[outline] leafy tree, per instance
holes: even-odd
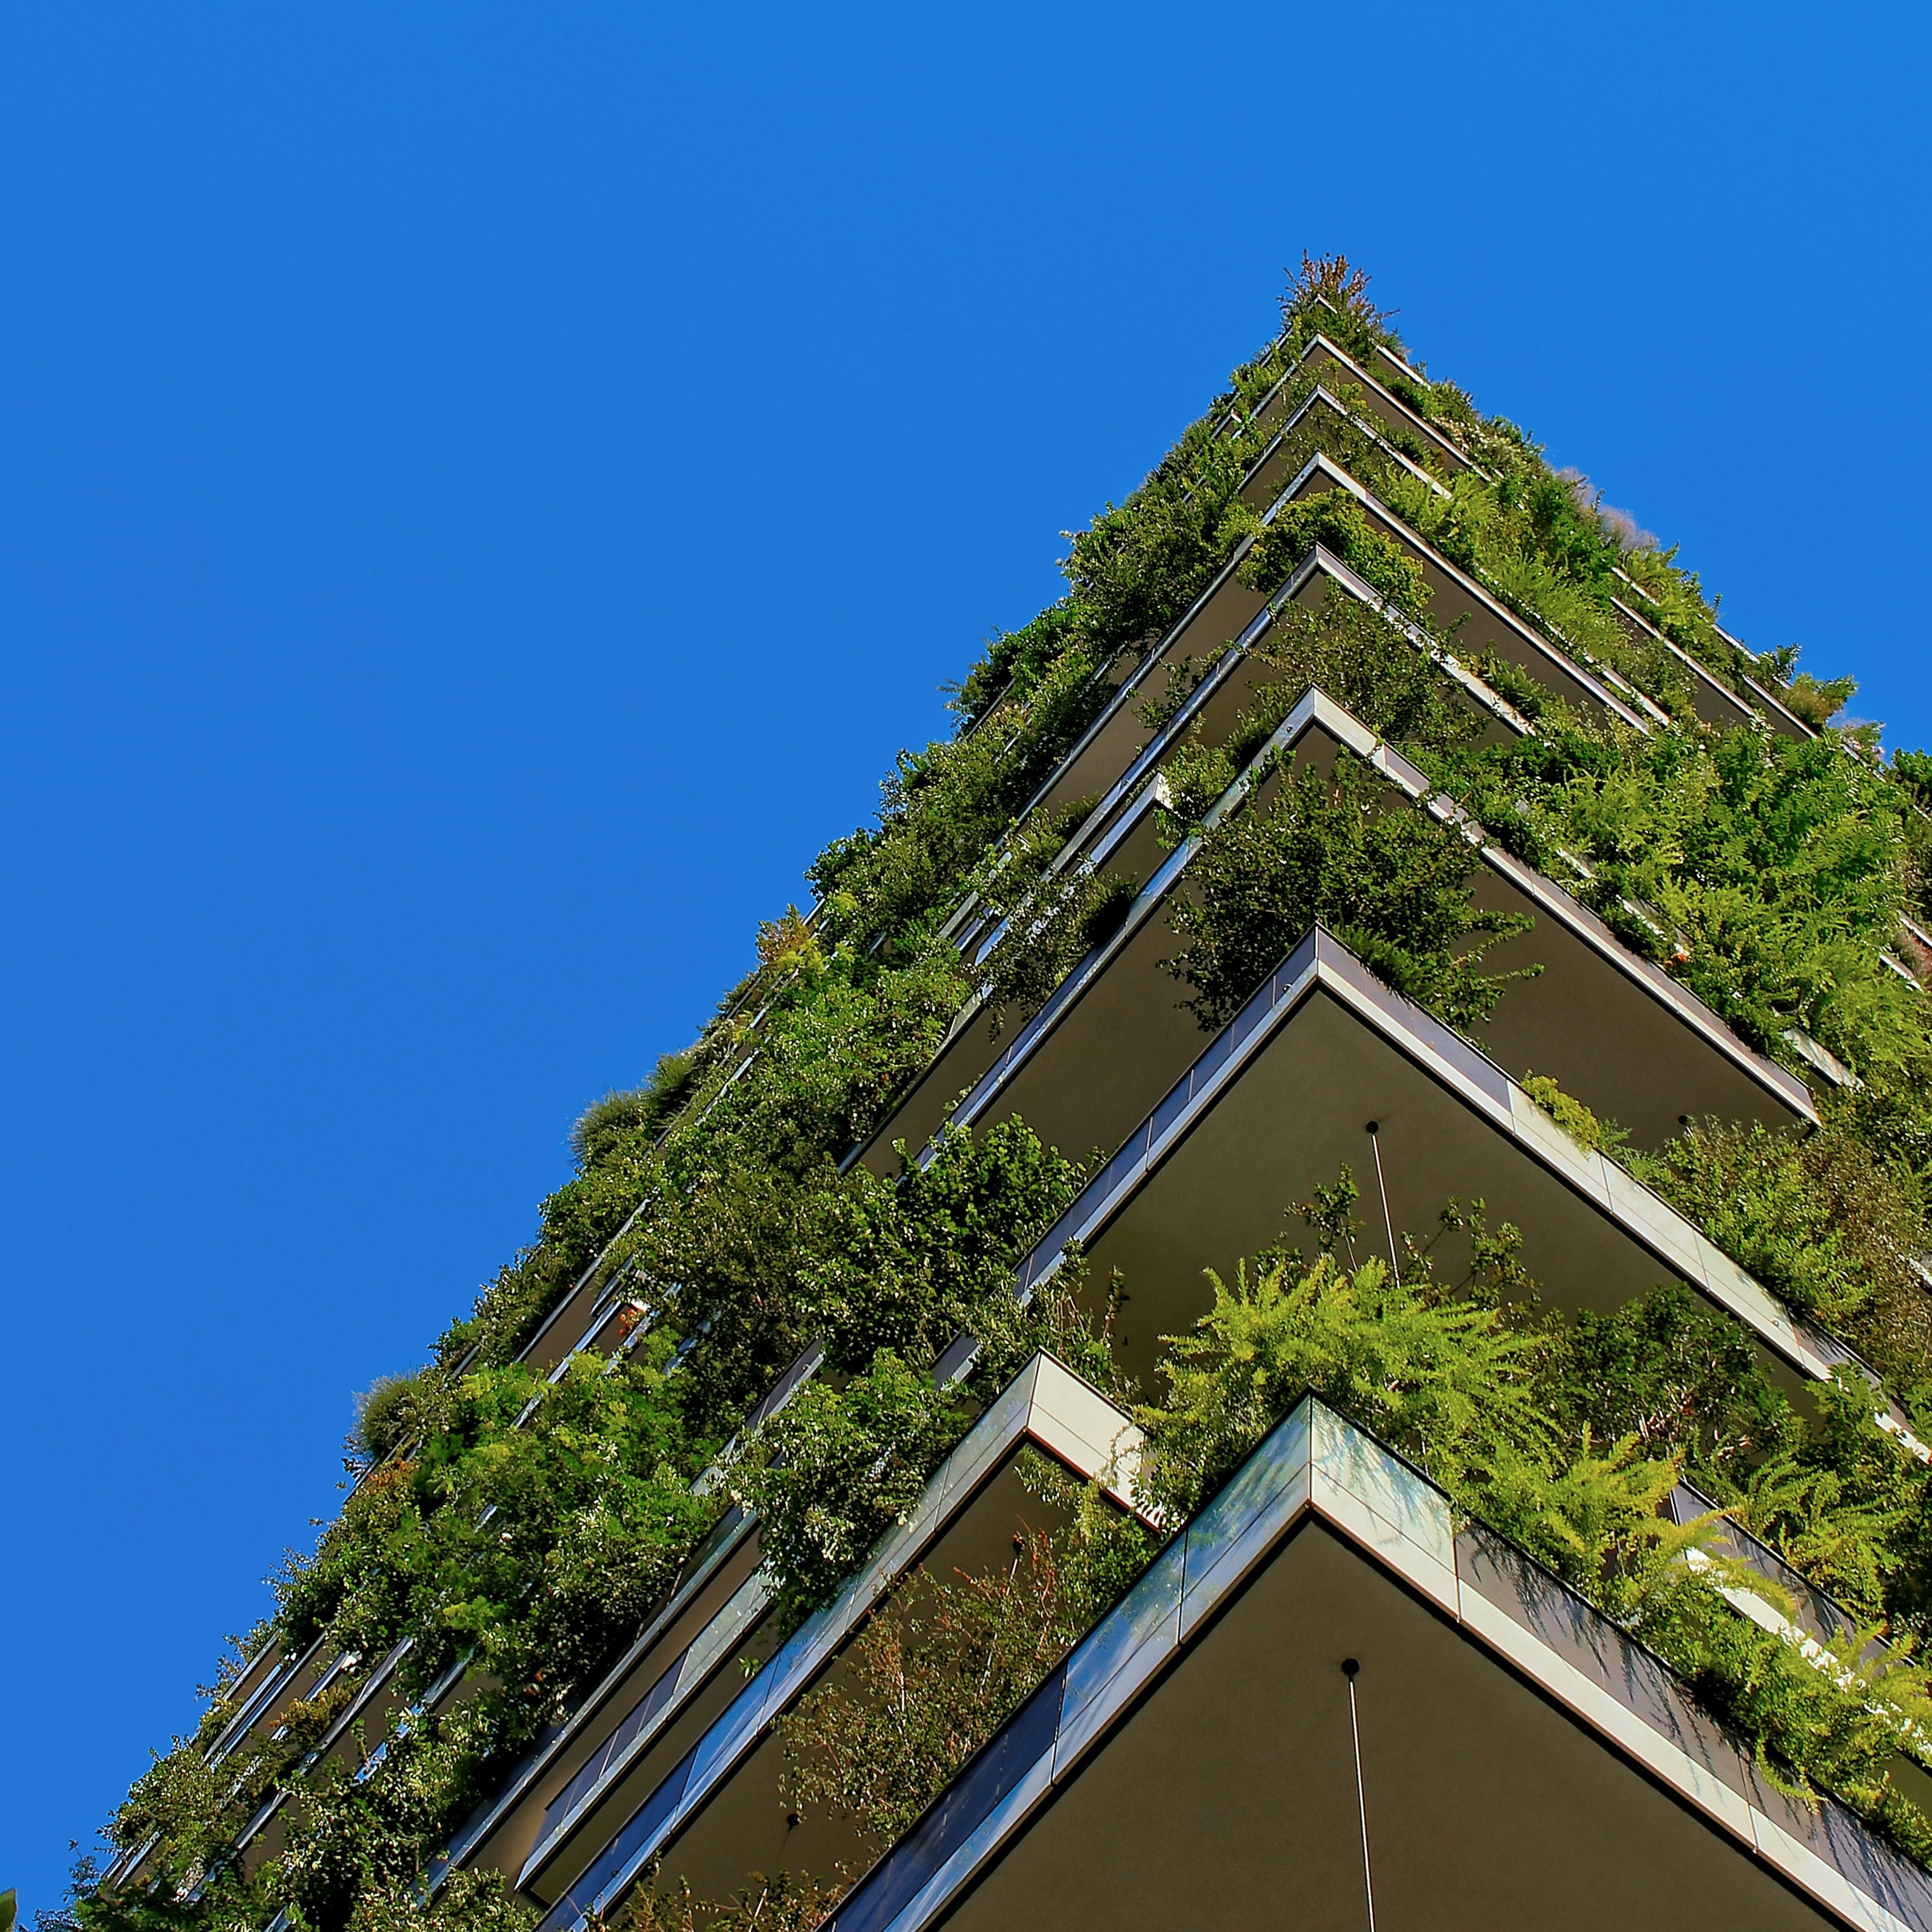
[[[921,1573],[902,1584],[862,1629],[842,1670],[807,1696],[781,1725],[790,1800],[802,1814],[820,1810],[850,1820],[880,1850],[902,1834],[1064,1653],[1068,1646],[1050,1538],[1035,1531],[1006,1570],[941,1582]]]
[[[1915,1184],[1886,1167],[1853,1130],[1849,1109],[1834,1107],[1818,1131],[1803,1139],[1710,1119],[1694,1125],[1640,1166],[1645,1178],[1760,1281],[1790,1304],[1858,1340],[1889,1372],[1903,1392],[1916,1399],[1932,1366],[1932,1333],[1926,1323],[1925,1291],[1914,1263],[1932,1251],[1932,1240]]]
[[[1653,1454],[1681,1456],[1706,1486],[1724,1485],[1760,1457],[1782,1447],[1797,1424],[1790,1406],[1759,1362],[1753,1340],[1735,1320],[1708,1307],[1682,1284],[1672,1282],[1610,1312],[1582,1310],[1567,1328],[1552,1331],[1552,1364],[1546,1379],[1552,1416],[1570,1440],[1588,1429],[1600,1442],[1632,1438]]]
[[[1209,1029],[1224,1023],[1315,922],[1325,923],[1390,983],[1466,1030],[1491,1015],[1510,975],[1484,976],[1478,969],[1483,951],[1527,927],[1524,917],[1477,908],[1468,890],[1480,860],[1458,833],[1426,814],[1388,806],[1383,782],[1345,750],[1328,776],[1311,765],[1282,771],[1273,802],[1230,814],[1212,831],[1190,870],[1194,892],[1176,904],[1170,920],[1184,943],[1169,968],[1195,990],[1186,1003]]]
[[[819,1379],[808,1382],[761,1429],[755,1450],[730,1475],[732,1497],[760,1518],[762,1549],[775,1574],[774,1598],[785,1625],[794,1626],[829,1598],[862,1562],[880,1533],[916,1504],[932,1468],[964,1432],[966,1420],[956,1399],[888,1349],[880,1349],[866,1371],[838,1391]]]

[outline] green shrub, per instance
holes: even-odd
[[[1425,814],[1388,805],[1385,783],[1345,750],[1328,777],[1310,765],[1283,772],[1272,802],[1229,814],[1209,836],[1189,870],[1194,892],[1175,904],[1170,921],[1184,943],[1169,968],[1193,990],[1186,1003],[1208,1029],[1222,1024],[1314,922],[1324,923],[1392,985],[1464,1031],[1490,1016],[1510,975],[1484,976],[1478,969],[1482,952],[1502,938],[1527,929],[1526,918],[1477,908],[1468,889],[1481,860],[1460,834]]]
[[[1509,1447],[1526,1450],[1546,1440],[1550,1427],[1532,1396],[1537,1338],[1510,1329],[1497,1308],[1437,1294],[1426,1280],[1399,1282],[1378,1258],[1348,1270],[1325,1252],[1304,1267],[1296,1256],[1276,1253],[1250,1268],[1241,1263],[1232,1283],[1210,1273],[1215,1304],[1190,1334],[1168,1340],[1166,1399],[1138,1412],[1154,1451],[1144,1466],[1147,1502],[1168,1521],[1184,1520],[1302,1393],[1311,1390],[1382,1438],[1415,1456],[1438,1480],[1454,1487]]]
[[[589,1170],[616,1157],[631,1156],[655,1139],[687,1101],[701,1070],[699,1055],[689,1051],[662,1056],[650,1080],[644,1086],[623,1092],[611,1091],[585,1111],[572,1126],[569,1143],[580,1172]]]
[[[1805,673],[1798,673],[1782,694],[1786,707],[1815,729],[1825,728],[1856,692],[1856,680],[1848,676],[1822,682]]]
[[[1430,590],[1422,568],[1402,548],[1373,529],[1355,497],[1339,488],[1282,507],[1258,534],[1239,573],[1244,583],[1270,593],[1283,583],[1318,542],[1349,565],[1386,599],[1413,615],[1426,610]]]
[[[1898,1652],[1878,1664],[1860,1660],[1864,1631],[1847,1640],[1828,1672],[1740,1614],[1681,1558],[1705,1531],[1673,1527],[1658,1513],[1694,1442],[1727,1435],[1737,1418],[1725,1348],[1681,1303],[1659,1297],[1634,1318],[1598,1318],[1572,1339],[1547,1320],[1522,1326],[1485,1298],[1445,1294],[1424,1271],[1398,1284],[1378,1260],[1348,1270],[1325,1250],[1311,1263],[1276,1250],[1228,1283],[1214,1277],[1215,1304],[1187,1335],[1172,1339],[1167,1399],[1141,1412],[1150,1450],[1142,1465],[1150,1500],[1175,1520],[1190,1514],[1304,1392],[1311,1391],[1418,1462],[1465,1510],[1498,1528],[1661,1652],[1714,1710],[1745,1734],[1773,1780],[1807,1794],[1816,1786],[1834,1791],[1917,1858],[1932,1854],[1932,1825],[1887,1781],[1885,1769],[1908,1730],[1932,1714],[1925,1672]],[[1878,1438],[1864,1393],[1847,1382],[1826,1395],[1827,1447],[1788,1447],[1744,1510],[1798,1562],[1850,1584],[1852,1602],[1880,1594],[1888,1566],[1904,1567],[1899,1532],[1922,1520],[1924,1473]],[[1702,1370],[1668,1391],[1666,1356],[1699,1328]],[[1641,1424],[1600,1448],[1589,1410],[1622,1408]],[[1850,1456],[1828,1443],[1842,1429],[1858,1440]],[[1754,1575],[1744,1580],[1762,1595],[1776,1593]],[[1856,1466],[1876,1453],[1880,1472]]]
[[[1748,1467],[1786,1446],[1797,1425],[1791,1407],[1760,1364],[1753,1339],[1734,1319],[1717,1312],[1682,1283],[1667,1282],[1613,1312],[1582,1310],[1569,1325],[1551,1330],[1552,1360],[1544,1378],[1548,1410],[1566,1439],[1576,1440],[1586,1428],[1600,1443],[1633,1438],[1652,1454],[1682,1456],[1696,1481],[1729,1497]]]
[[[1144,1568],[1154,1545],[1145,1531],[1093,1484],[1078,1484],[1057,1464],[1028,1448],[1018,1464],[1024,1486],[1062,1520],[1054,1530],[1034,1526],[1018,1538],[1012,1564],[977,1576],[934,1576],[921,1570],[902,1580],[860,1630],[839,1673],[829,1678],[778,1721],[787,1799],[801,1815],[822,1812],[848,1821],[878,1850],[898,1839]]]
[[[1526,1092],[1586,1151],[1619,1152],[1628,1136],[1613,1122],[1601,1120],[1588,1107],[1562,1090],[1553,1078],[1526,1072],[1522,1083]]]
[[[863,1561],[880,1534],[916,1504],[932,1469],[964,1432],[968,1420],[956,1394],[934,1389],[929,1376],[884,1348],[841,1391],[821,1379],[806,1382],[783,1410],[763,1425],[756,1442],[728,1478],[733,1498],[760,1517],[760,1549],[773,1576],[772,1596],[784,1628],[791,1628],[827,1601]]]
[[[351,1439],[352,1454],[365,1463],[378,1463],[411,1438],[436,1425],[440,1412],[438,1380],[430,1370],[419,1370],[407,1374],[382,1376],[355,1397],[356,1421]]]
[[[1846,1109],[1834,1108],[1817,1132],[1804,1138],[1709,1120],[1694,1126],[1638,1167],[1653,1186],[1775,1294],[1858,1342],[1903,1391],[1917,1391],[1932,1371],[1932,1324],[1928,1324],[1925,1290],[1912,1263],[1932,1252],[1932,1240],[1915,1186],[1885,1168],[1850,1128]]]
[[[1069,1643],[1051,1538],[1036,1529],[1010,1568],[955,1580],[917,1574],[902,1582],[868,1621],[854,1643],[844,1672],[808,1694],[781,1722],[788,1799],[800,1814],[826,1813],[850,1821],[877,1851],[898,1838],[1064,1654]]]

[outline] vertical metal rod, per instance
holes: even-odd
[[[1369,1838],[1366,1816],[1366,1803],[1362,1772],[1355,1681],[1360,1666],[1356,1659],[1350,1658],[1344,1660],[1342,1668],[1348,1680],[1354,1752],[1364,1861],[1365,1889],[1367,1906],[1368,1932],[1376,1932]]]
[[[1378,1191],[1383,1208],[1390,1258],[1391,1270],[1396,1287],[1400,1287],[1399,1258],[1379,1150],[1379,1124],[1371,1121],[1367,1127],[1373,1150]]]

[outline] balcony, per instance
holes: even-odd
[[[1210,825],[1235,809],[1266,808],[1276,757],[1289,767],[1309,760],[1325,772],[1345,746],[1388,782],[1391,804],[1426,809],[1462,826],[1482,859],[1472,895],[1485,908],[1533,917],[1533,929],[1496,947],[1489,957],[1498,970],[1542,963],[1542,976],[1510,986],[1483,1035],[1483,1045],[1503,1068],[1520,1078],[1543,1073],[1652,1148],[1674,1136],[1684,1117],[1815,1125],[1816,1115],[1804,1082],[1746,1046],[1697,997],[1621,944],[1601,920],[1556,885],[1487,840],[1408,763],[1318,691],[1306,694],[1210,814]],[[1179,945],[1168,914],[1189,886],[1198,836],[1161,860],[1116,932],[1075,968],[1038,1013],[996,1042],[983,1008],[968,1007],[928,1070],[862,1150],[860,1158],[882,1175],[896,1167],[896,1142],[916,1154],[949,1116],[962,1126],[982,1126],[1018,1114],[1048,1142],[1072,1154],[1112,1154],[1202,1051],[1204,1036],[1180,1003],[1185,990],[1161,965]],[[1157,801],[1146,791],[1080,862],[1106,868],[1122,850],[1137,851]]]
[[[1282,418],[1277,433],[1256,466],[1243,494],[1252,502],[1265,501],[1285,479],[1282,453],[1298,424],[1324,410],[1340,428],[1344,422],[1380,444],[1388,458],[1412,472],[1426,474],[1406,450],[1420,447],[1434,469],[1452,476],[1464,470],[1484,473],[1424,418],[1325,339],[1317,337],[1295,370],[1284,376],[1256,412],[1258,423]],[[1624,592],[1612,600],[1613,613],[1632,643],[1673,662],[1688,682],[1696,713],[1703,722],[1723,729],[1761,721],[1780,734],[1796,739],[1814,735],[1763,683],[1746,680],[1748,695],[1741,695],[1664,634],[1642,610],[1649,598],[1625,572],[1618,572]],[[1355,394],[1346,400],[1322,386],[1307,392],[1306,377],[1311,374],[1338,387],[1353,386]],[[1292,412],[1287,398],[1297,392],[1305,392]],[[1726,641],[1750,658],[1747,648],[1726,637]]]
[[[1022,1266],[1016,1286],[1023,1292],[1058,1268],[1066,1242],[1082,1244],[1096,1285],[1120,1269],[1131,1298],[1114,1328],[1123,1368],[1151,1386],[1162,1336],[1184,1331],[1209,1304],[1203,1266],[1230,1273],[1238,1258],[1302,1231],[1288,1211],[1349,1165],[1364,1191],[1362,1252],[1389,1255],[1388,1229],[1429,1234],[1447,1200],[1480,1198],[1524,1234],[1523,1261],[1555,1308],[1614,1310],[1667,1277],[1679,1280],[1746,1324],[1795,1394],[1803,1380],[1826,1378],[1844,1352],[1804,1327],[1672,1209],[1611,1162],[1574,1142],[1491,1059],[1380,982],[1341,944],[1317,927],[1192,1062]],[[1453,1279],[1462,1251],[1446,1240],[1444,1265]]]
[[[1429,464],[1451,476],[1476,468],[1456,445],[1325,336],[1318,334],[1310,341],[1294,368],[1285,373],[1255,410],[1253,420],[1261,428],[1280,422],[1290,413],[1288,398],[1310,378],[1331,388],[1352,386],[1360,394],[1360,408],[1376,421],[1382,436],[1422,448]],[[1412,381],[1419,380],[1403,365],[1393,364],[1392,358],[1382,364],[1384,372]]]
[[[1932,1880],[1832,1798],[1810,1808],[1782,1792],[1659,1659],[1490,1532],[1460,1525],[1444,1496],[1402,1460],[1310,1397],[1298,1407],[838,1909],[829,1932],[917,1932],[943,1921],[963,1932],[1035,1924],[1084,1932],[1130,1924],[1353,1925],[1366,1922],[1365,1838],[1378,1914],[1386,1924],[1493,1932],[1568,1924],[1700,1929],[1712,1925],[1923,1928],[1932,1922]],[[1358,1660],[1356,1725],[1341,1660]]]
[[[1684,674],[1690,684],[1695,710],[1701,721],[1721,730],[1745,724],[1765,722],[1783,735],[1797,739],[1814,735],[1780,705],[1761,693],[1762,703],[1756,706],[1717,681],[1703,666],[1651,623],[1629,602],[1613,596],[1611,606],[1616,620],[1634,644],[1670,657]]]
[[[545,1784],[544,1801],[554,1822],[525,1870],[523,1888],[547,1906],[544,1932],[574,1932],[591,1913],[607,1913],[648,1869],[687,1878],[698,1894],[722,1898],[741,1888],[753,1870],[830,1869],[858,1854],[859,1842],[837,1824],[791,1822],[779,1799],[780,1748],[771,1726],[837,1659],[892,1584],[916,1568],[974,1574],[1011,1562],[1014,1533],[1053,1516],[1021,1487],[1015,1464],[1030,1443],[1082,1477],[1101,1479],[1124,1506],[1138,1435],[1124,1415],[1048,1357],[1036,1356],[980,1419],[931,1479],[912,1517],[890,1533],[836,1600],[797,1630],[698,1735],[664,1726],[627,1774],[597,1794],[598,1774]]]
[[[1588,717],[1614,717],[1634,730],[1647,730],[1664,715],[1612,670],[1594,670],[1578,662],[1425,542],[1335,461],[1318,452],[1280,491],[1269,512],[1336,488],[1354,496],[1373,528],[1421,566],[1432,596],[1430,619],[1439,635],[1454,631],[1458,661],[1492,650]],[[1028,806],[1027,814],[1048,812],[1082,796],[1108,794],[1143,752],[1148,733],[1139,716],[1142,706],[1165,694],[1168,676],[1194,662],[1215,667],[1213,675],[1226,678],[1256,637],[1252,628],[1274,601],[1240,582],[1238,574],[1252,545],[1252,538],[1239,544],[1219,575],[1156,646],[1125,676],[1104,710]],[[1313,605],[1326,585],[1305,577],[1305,564],[1292,580],[1293,593]],[[1382,602],[1350,572],[1351,585],[1380,608]],[[1230,686],[1226,695],[1230,712],[1240,709],[1239,687]],[[1443,656],[1418,627],[1411,626],[1422,646]],[[1472,693],[1489,714],[1495,713],[1495,699]],[[1322,574],[1336,577],[1333,559]]]
[[[1459,648],[1475,654],[1492,650],[1587,717],[1615,718],[1634,730],[1646,731],[1664,716],[1614,671],[1588,668],[1576,661],[1421,538],[1338,464],[1318,452],[1283,489],[1281,502],[1300,501],[1330,490],[1342,489],[1356,499],[1374,530],[1414,560],[1423,569],[1431,594],[1430,620],[1439,632],[1456,635]]]
[[[273,1642],[259,1650],[244,1672],[238,1689],[253,1683],[254,1688],[204,1754],[204,1762],[212,1769],[230,1761],[268,1726],[279,1736],[279,1727],[291,1704],[317,1695],[341,1666],[341,1658],[330,1658],[320,1638],[293,1660],[283,1659]],[[101,1890],[110,1896],[141,1881],[160,1839],[158,1832],[112,1860],[102,1876]],[[245,1771],[235,1782],[237,1790],[245,1779]]]
[[[1376,422],[1364,416],[1324,386],[1318,384],[1296,406],[1255,461],[1242,485],[1241,495],[1252,506],[1258,508],[1274,502],[1294,471],[1294,451],[1323,443],[1325,436],[1348,430],[1375,446],[1384,460],[1404,471],[1435,494],[1446,498],[1448,493],[1432,472],[1392,443]]]
[[[1184,738],[1196,734],[1210,747],[1224,742],[1262,685],[1274,680],[1274,670],[1252,654],[1289,606],[1318,610],[1331,593],[1350,595],[1379,614],[1421,654],[1434,659],[1478,721],[1479,742],[1487,743],[1528,734],[1529,722],[1419,626],[1387,604],[1358,574],[1318,543],[1237,638],[1205,669],[1167,723],[1146,738],[1122,768],[1110,778],[1058,864],[1068,863],[1110,832],[1120,814],[1133,808],[1158,765]],[[1105,766],[1099,737],[1124,713],[1138,722],[1138,710],[1160,689],[1160,673],[1171,660],[1164,652],[1151,658],[1124,686],[1109,708],[1036,797],[1021,819],[1080,796],[1079,783],[1100,784]],[[976,899],[967,902],[943,931],[970,959],[986,950],[989,931],[988,916]],[[1114,739],[1114,752],[1137,734],[1126,734]]]
[[[478,1808],[432,1872],[436,1883],[452,1868],[500,1870],[513,1886],[526,1871],[535,1876],[591,1814],[625,1792],[628,1777],[662,1742],[676,1753],[712,1722],[729,1701],[740,1682],[728,1666],[747,1654],[764,1658],[772,1646],[756,1640],[764,1605],[756,1527],[734,1508],[690,1558],[671,1598],[584,1704],[518,1767],[500,1793]]]
[[[1432,465],[1450,476],[1466,470],[1486,474],[1390,387],[1426,381],[1384,349],[1378,349],[1374,374],[1363,368],[1325,338],[1317,336],[1295,370],[1284,376],[1256,412],[1258,418],[1271,406],[1282,412],[1286,392],[1301,371],[1312,369],[1328,376],[1331,387],[1352,384],[1360,392],[1360,410],[1376,418],[1386,436],[1424,448]],[[1661,632],[1642,610],[1649,598],[1625,572],[1615,572],[1626,588],[1614,602],[1617,614],[1634,640],[1659,647],[1676,659],[1691,680],[1696,708],[1700,718],[1724,729],[1756,716],[1780,735],[1798,740],[1816,734],[1794,716],[1780,698],[1776,680],[1766,674],[1745,680],[1749,700],[1742,698]],[[1718,626],[1713,626],[1724,642],[1750,662],[1757,655]]]

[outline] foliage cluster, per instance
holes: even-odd
[[[1694,1126],[1652,1159],[1630,1164],[1767,1288],[1854,1342],[1916,1414],[1927,1412],[1932,1374],[1932,1330],[1928,1330],[1921,1257],[1932,1249],[1918,1191],[1910,1175],[1883,1165],[1859,1132],[1856,1102],[1829,1105],[1821,1129],[1803,1139],[1710,1120]]]
[[[1412,617],[1421,615],[1427,608],[1430,590],[1420,565],[1394,542],[1373,529],[1361,506],[1352,495],[1337,489],[1283,506],[1257,534],[1237,574],[1253,589],[1273,592],[1318,544],[1353,568],[1382,597]]]
[[[1047,1672],[1081,1632],[1068,1628],[1050,1536],[1035,1529],[1007,1570],[952,1581],[918,1574],[902,1586],[862,1631],[844,1670],[804,1698],[782,1725],[789,1798],[801,1814],[818,1809],[852,1821],[877,1852],[898,1838]]]
[[[1116,929],[1143,880],[1112,868],[1097,868],[1082,860],[1058,865],[1070,839],[1096,801],[1084,798],[1027,823],[1004,845],[996,862],[983,874],[977,892],[986,917],[1000,922],[1000,936],[975,968],[976,990],[996,1035],[1012,1016],[1023,1020],[1040,1008],[1078,959]]]
[[[256,1925],[286,1903],[312,1932],[337,1932],[395,1894],[512,1755],[584,1693],[648,1615],[724,1498],[697,1495],[692,1481],[775,1372],[816,1334],[845,1383],[814,1382],[739,1455],[732,1486],[765,1510],[782,1602],[796,1616],[829,1592],[884,1525],[902,1488],[914,1494],[967,1412],[936,1396],[924,1370],[988,1298],[1001,1304],[980,1326],[992,1340],[963,1397],[983,1396],[1042,1342],[1078,1351],[1068,1306],[1048,1297],[1024,1310],[1005,1292],[1018,1252],[1070,1198],[1078,1174],[1018,1125],[980,1137],[950,1136],[930,1168],[896,1189],[860,1168],[840,1178],[827,1153],[800,1172],[795,1117],[757,1158],[747,1135],[694,1134],[659,1150],[616,1149],[650,1175],[662,1211],[640,1219],[628,1277],[656,1312],[614,1360],[580,1354],[551,1383],[518,1363],[473,1358],[460,1375],[434,1367],[416,1378],[419,1423],[405,1450],[366,1474],[310,1558],[292,1561],[280,1585],[277,1636],[292,1653],[317,1636],[374,1660],[408,1636],[397,1681],[412,1698],[466,1654],[474,1691],[446,1715],[423,1714],[352,1780],[334,1757],[304,1768],[361,1675],[342,1678],[328,1708],[296,1712],[286,1738],[240,1780],[202,1761],[226,1702],[140,1782],[114,1823],[117,1842],[136,1844],[158,1829],[176,1884],[201,1882],[200,1905],[218,1920]],[[252,1810],[280,1783],[301,1794],[284,1856],[249,1882],[220,1853]],[[169,1916],[166,1895],[88,1901],[93,1922],[124,1924]]]
[[[1403,634],[1354,596],[1331,585],[1315,608],[1292,602],[1280,610],[1251,652],[1260,675],[1224,746],[1228,778],[1256,752],[1309,690],[1318,688],[1382,739],[1400,747],[1439,749],[1476,743],[1482,736],[1483,723],[1454,693],[1434,662]],[[1174,717],[1204,668],[1196,660],[1185,657],[1171,668],[1165,693],[1142,711],[1150,730]]]
[[[1325,922],[1388,982],[1467,1032],[1492,1013],[1505,980],[1478,970],[1484,950],[1528,926],[1526,918],[1478,908],[1468,888],[1481,861],[1458,832],[1418,812],[1389,808],[1387,785],[1345,748],[1328,775],[1311,764],[1280,772],[1270,801],[1228,815],[1208,834],[1189,872],[1195,890],[1177,904],[1171,922],[1185,944],[1169,965],[1195,989],[1185,1003],[1210,1029],[1225,1022],[1313,922]]]
[[[1788,1030],[1800,1028],[1886,1092],[1911,1083],[1925,1064],[1927,1029],[1922,994],[1880,956],[1898,943],[1907,882],[1897,787],[1831,736],[1797,742],[1742,728],[1724,733],[1676,726],[1646,735],[1553,716],[1531,737],[1440,754],[1432,775],[1509,849],[1568,884],[1639,950],[1663,958],[1707,1003],[1757,1045],[1783,1054]]]
[[[801,1700],[779,1724],[788,1799],[802,1816],[819,1813],[844,1820],[874,1855],[895,1843],[1146,1565],[1155,1540],[1092,1483],[1080,1484],[1036,1450],[1022,1456],[1021,1478],[1054,1523],[1031,1526],[1016,1538],[1016,1553],[1006,1569],[943,1579],[921,1570],[904,1580],[862,1630],[837,1672]]]
[[[1538,1313],[1532,1298],[1498,1294],[1493,1271],[1442,1285],[1414,1244],[1400,1279],[1378,1258],[1347,1264],[1334,1239],[1349,1228],[1318,1203],[1304,1212],[1328,1238],[1312,1261],[1280,1247],[1241,1265],[1232,1283],[1210,1275],[1215,1304],[1190,1334],[1170,1339],[1165,1396],[1140,1412],[1152,1448],[1142,1469],[1148,1503],[1173,1520],[1190,1514],[1304,1393],[1310,1391],[1405,1453],[1469,1514],[1498,1528],[1665,1657],[1753,1743],[1773,1775],[1799,1790],[1832,1790],[1922,1859],[1932,1853],[1932,1826],[1894,1784],[1887,1767],[1932,1711],[1932,1682],[1905,1646],[1876,1662],[1858,1656],[1874,1628],[1907,1640],[1924,1636],[1924,1609],[1907,1577],[1922,1576],[1928,1480],[1925,1471],[1874,1424],[1868,1394],[1855,1380],[1814,1389],[1826,1426],[1808,1431],[1751,1362],[1749,1341],[1726,1318],[1696,1310],[1684,1290],[1666,1288],[1615,1314],[1569,1324]],[[1775,1587],[1718,1558],[1700,1570],[1680,1560],[1710,1534],[1708,1520],[1679,1529],[1659,1509],[1686,1470],[1718,1492],[1736,1515],[1810,1574],[1827,1576],[1865,1627],[1818,1664],[1730,1609],[1717,1586],[1730,1576],[1769,1600]]]

